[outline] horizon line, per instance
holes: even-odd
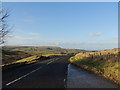
[[[57,47],[65,49],[78,49],[88,51],[102,51],[107,50],[120,49],[119,47],[117,48],[105,49],[97,49],[99,50],[95,49],[86,49],[74,48],[68,48],[57,46],[42,46],[38,45],[40,46],[36,45],[37,46],[33,45],[4,45],[7,46],[11,46],[15,47],[19,46],[24,47]],[[4,47],[3,45],[2,47]]]

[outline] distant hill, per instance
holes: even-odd
[[[3,49],[2,52],[2,62],[3,64],[7,64],[13,62],[27,57],[32,56],[31,54],[26,52],[20,51],[11,50],[7,49]]]
[[[40,56],[45,55],[49,55],[47,56],[52,55],[59,54],[63,55],[61,54],[68,54],[66,55],[70,54],[73,54],[74,55],[81,52],[85,52],[85,50],[73,49],[65,49],[58,47],[45,47],[47,46],[41,47],[27,46],[4,46],[2,49],[2,63],[5,64],[13,62],[27,57],[35,55]]]
[[[43,54],[49,54],[53,53],[58,54],[76,54],[80,52],[85,52],[85,50],[77,49],[66,49],[58,47],[42,46],[43,47],[29,46],[5,46],[7,47],[3,47],[3,49],[10,49],[15,50],[26,51],[30,51],[36,53],[36,52],[40,54],[40,53]]]

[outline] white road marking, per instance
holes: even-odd
[[[67,79],[64,79],[64,83],[66,80]]]
[[[6,84],[7,86],[21,79],[25,77],[38,70],[42,68],[43,67],[40,67],[36,69],[29,73],[22,76],[17,79],[14,80]]]
[[[42,68],[41,66],[40,68],[36,69],[29,73],[20,77],[19,78],[12,81],[6,84],[7,86],[21,79],[25,77],[38,70]],[[55,60],[53,60],[49,62],[48,61],[47,65],[53,62]]]
[[[66,82],[65,84],[66,80],[65,78],[64,80],[64,84],[65,82],[64,86],[66,89]]]
[[[48,61],[47,65],[53,62],[55,60],[53,60],[49,62]]]

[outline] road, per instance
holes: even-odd
[[[13,70],[5,72],[3,72],[3,78],[2,76],[3,80],[2,79],[3,83],[3,88],[65,88],[67,75],[68,61],[68,59],[71,57],[69,56],[59,56],[61,57],[57,57],[53,59],[50,59],[42,63],[36,63],[32,65],[30,65],[23,67]]]
[[[108,80],[106,80],[103,78],[96,75],[92,74],[89,72],[85,70],[81,69],[77,67],[71,66],[68,61],[68,59],[71,57],[69,56],[60,56],[55,58],[46,60],[42,62],[38,62],[34,64],[29,65],[17,68],[16,69],[7,71],[2,73],[3,77],[1,78],[3,79],[2,82],[3,89],[6,88],[98,88],[117,88],[117,85],[114,84]]]
[[[67,88],[118,88],[118,85],[117,85],[111,81],[104,78],[100,76],[94,74],[88,71],[81,68],[79,68],[71,64],[69,64],[68,67],[67,82]]]

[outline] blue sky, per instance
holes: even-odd
[[[80,3],[74,2],[76,3],[70,2],[63,3],[61,2],[55,3],[51,2],[47,3],[37,2],[38,3],[29,2],[23,3],[21,2],[17,3],[9,2],[7,3],[3,3],[4,8],[9,8],[11,12],[9,13],[11,14],[9,18],[9,24],[14,26],[11,33],[7,39],[7,45],[15,45],[46,46],[59,46],[65,48],[76,48],[90,50],[95,50],[108,49],[117,48],[118,44],[118,7],[118,3],[116,2],[78,2]]]

